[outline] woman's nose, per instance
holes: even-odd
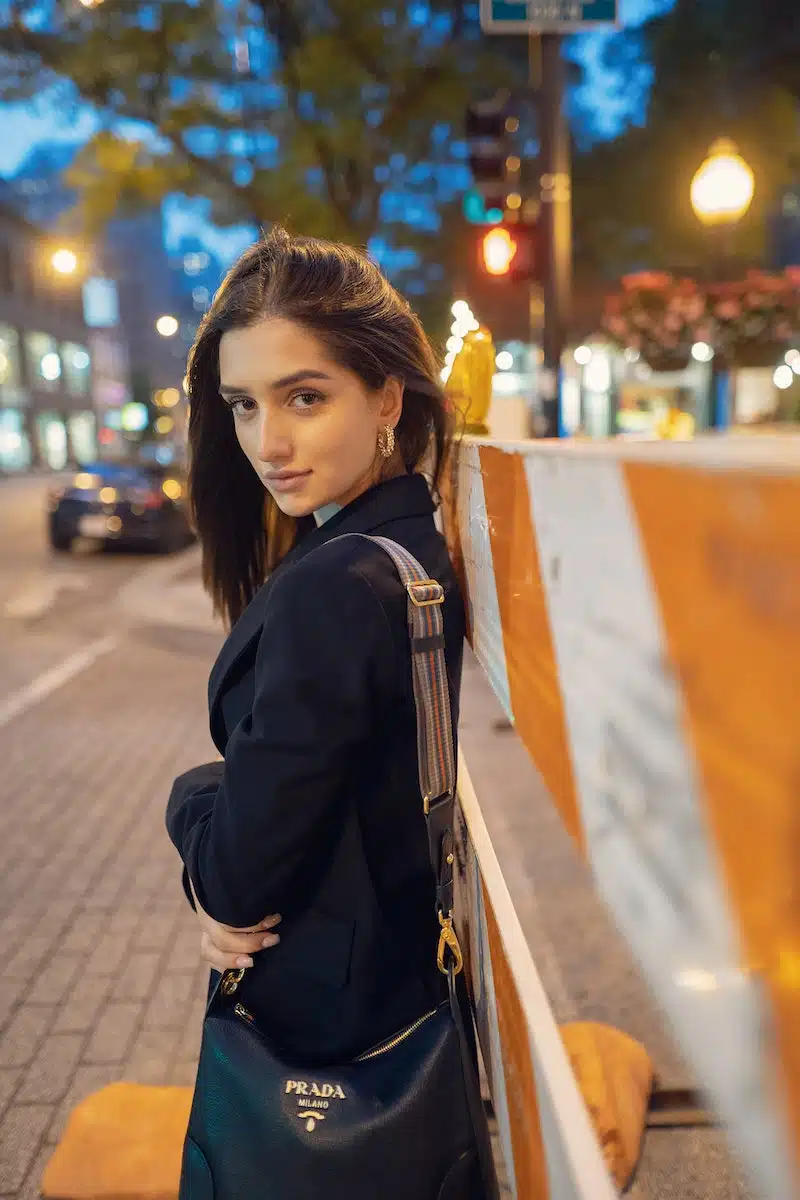
[[[281,463],[290,459],[292,452],[291,441],[287,430],[283,427],[278,415],[271,413],[264,413],[261,419],[259,435],[258,458],[265,463]]]

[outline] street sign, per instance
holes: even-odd
[[[481,26],[485,33],[524,33],[528,32],[563,33],[584,31],[603,26],[614,25],[618,23],[617,0],[481,0]]]

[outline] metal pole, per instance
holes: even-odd
[[[543,434],[547,437],[559,437],[561,428],[561,360],[566,338],[571,302],[572,256],[571,165],[569,130],[564,109],[565,80],[566,70],[561,51],[562,39],[560,34],[543,34],[541,38],[541,58],[542,70],[540,100],[541,134],[541,248],[543,272],[544,320],[543,340],[544,362],[540,375],[539,393],[543,418]]]

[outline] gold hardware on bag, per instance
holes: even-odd
[[[220,989],[224,995],[232,995],[237,989],[245,974],[245,968],[226,971],[220,985]]]
[[[234,1012],[249,1023],[254,1023],[255,1019],[253,1015],[244,1006],[238,1003],[234,1007]]]
[[[444,601],[444,590],[437,580],[427,579],[420,581],[415,581],[407,584],[406,589],[413,604],[417,607],[425,607],[442,604]],[[432,587],[438,589],[438,593],[435,597],[426,599],[418,599],[415,595],[415,589],[426,588]]]
[[[437,964],[441,973],[447,975],[449,971],[444,962],[446,948],[449,948],[455,960],[454,972],[456,976],[463,968],[463,956],[457,936],[453,926],[453,920],[452,913],[447,916],[440,912],[439,919],[441,929],[437,957]]]
[[[386,1041],[359,1055],[353,1061],[357,1063],[367,1061],[380,1056],[390,1051],[400,1044],[420,1028],[427,1020],[436,1015],[436,1008],[424,1015]]]

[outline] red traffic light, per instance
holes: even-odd
[[[487,231],[482,235],[480,243],[480,258],[483,271],[490,276],[497,278],[505,277],[516,280],[528,280],[536,278],[536,226],[519,224],[511,226],[499,225]]]
[[[507,229],[500,227],[494,227],[483,236],[482,246],[483,262],[487,273],[496,276],[507,275],[518,252],[518,244]]]

